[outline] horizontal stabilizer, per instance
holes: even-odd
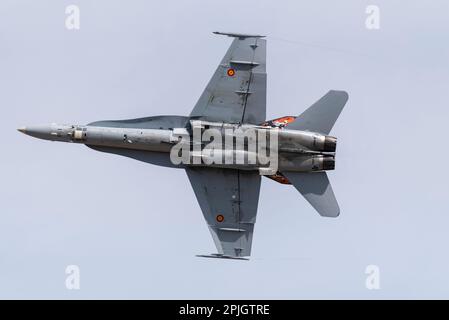
[[[340,210],[328,178],[326,172],[308,172],[304,173],[298,172],[282,172],[282,173],[306,199],[322,217],[335,217],[339,216]]]
[[[288,129],[317,132],[325,134],[329,134],[336,121],[340,114],[348,99],[348,94],[344,91],[334,91],[330,91],[319,100],[306,110],[291,123],[287,127]]]

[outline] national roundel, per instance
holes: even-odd
[[[229,68],[227,71],[227,75],[230,77],[233,77],[235,74],[235,70],[233,68]]]

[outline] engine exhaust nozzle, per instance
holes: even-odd
[[[323,151],[328,152],[334,152],[336,151],[337,139],[337,138],[330,136],[326,136],[324,142],[324,144]]]

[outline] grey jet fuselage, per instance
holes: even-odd
[[[182,136],[186,136],[192,141],[192,134],[185,128],[156,129],[138,128],[138,120],[135,128],[111,127],[94,125],[62,125],[56,124],[32,126],[20,128],[19,131],[34,137],[46,140],[84,144],[90,147],[105,147],[115,149],[135,150],[164,153],[170,153],[174,145],[181,143]],[[226,136],[226,130],[253,130],[256,134],[260,130],[269,134],[276,130],[278,147],[278,171],[289,171],[302,172],[328,170],[334,170],[334,154],[336,146],[336,138],[313,132],[287,129],[262,125],[258,126],[249,124],[242,125],[211,122],[203,122],[210,129],[214,129]],[[234,154],[232,163],[217,163],[207,164],[202,161],[207,155],[201,154],[202,159],[201,163],[192,163],[193,166],[211,166],[221,168],[227,168],[243,170],[259,170],[261,175],[271,175],[276,173],[265,174],[264,166],[257,162],[253,163],[235,163],[235,153],[242,152],[242,158],[247,160],[251,151],[247,148],[239,150],[234,145],[231,150],[222,149],[224,155],[227,151]],[[265,153],[271,153],[267,145]],[[183,168],[185,163],[178,166]]]

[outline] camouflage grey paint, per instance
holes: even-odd
[[[266,41],[259,35],[216,33],[227,35],[234,38],[233,42],[189,116],[160,116],[126,120],[97,121],[86,125],[60,125],[56,124],[24,127],[17,130],[34,137],[47,140],[84,144],[95,150],[127,157],[157,165],[175,168],[185,168],[218,252],[210,257],[237,258],[249,256],[251,252],[252,238],[256,219],[262,171],[258,164],[217,164],[210,166],[204,164],[194,165],[174,165],[170,160],[170,150],[179,140],[177,129],[192,134],[191,121],[197,119],[208,121],[208,127],[220,129],[227,127],[244,127],[256,130],[277,130],[279,147],[279,174],[287,178],[294,186],[322,216],[337,217],[340,211],[325,171],[335,169],[336,138],[327,136],[348,99],[347,93],[342,91],[330,91],[295,120],[282,129],[261,125],[266,119]]]

